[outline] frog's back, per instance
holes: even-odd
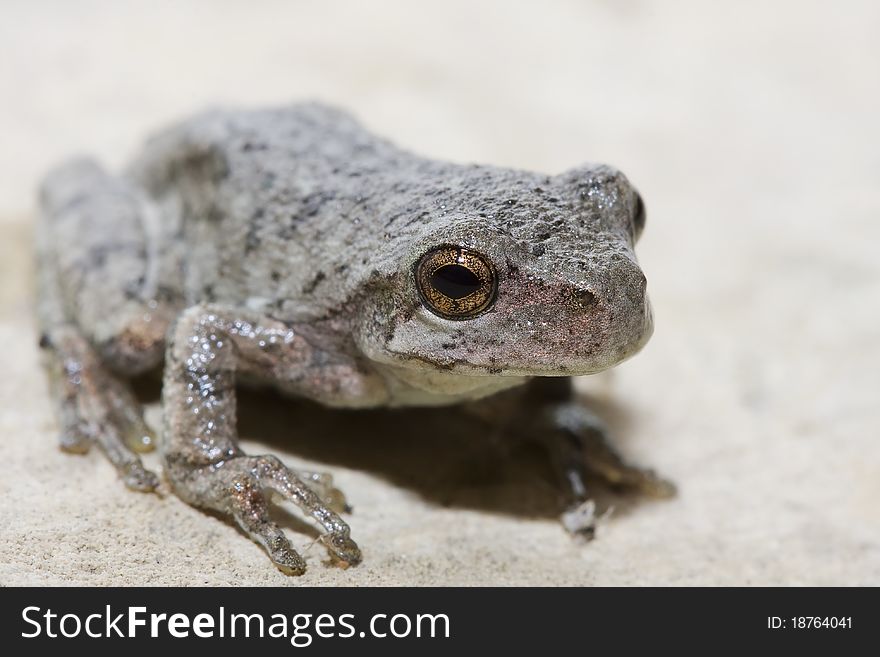
[[[163,252],[177,259],[177,265],[165,268],[181,272],[187,302],[213,301],[277,306],[271,310],[292,320],[326,315],[353,294],[371,272],[373,255],[388,244],[382,223],[385,212],[376,210],[379,199],[386,208],[387,192],[401,171],[416,169],[425,162],[372,135],[345,112],[312,103],[277,109],[250,111],[213,111],[198,116],[153,138],[129,173],[149,194],[162,218]]]

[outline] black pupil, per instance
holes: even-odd
[[[461,299],[480,289],[481,283],[478,277],[470,270],[462,265],[454,264],[441,266],[431,274],[431,285],[437,290],[448,297],[454,299]]]

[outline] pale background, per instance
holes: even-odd
[[[602,2],[156,2],[3,1],[0,5],[0,355],[0,584],[880,584],[880,103],[880,2],[736,2],[606,0]],[[59,453],[32,322],[30,234],[36,180],[49,165],[74,152],[89,151],[118,167],[151,129],[213,103],[255,105],[319,98],[348,108],[378,133],[427,155],[557,172],[585,160],[613,162],[638,185],[648,204],[648,225],[639,249],[656,312],[657,333],[643,354],[621,367],[600,392],[623,452],[676,480],[682,493],[671,503],[609,498],[619,509],[592,545],[576,545],[549,516],[550,486],[530,455],[505,455],[463,425],[444,432],[437,414],[424,416],[422,429],[394,436],[395,417],[353,422],[252,395],[243,423],[250,449],[272,449],[293,464],[316,462],[334,472],[356,508],[350,523],[366,557],[363,566],[345,571],[325,567],[317,545],[307,552],[311,570],[302,578],[286,578],[237,530],[174,499],[128,493],[98,453],[76,458]]]

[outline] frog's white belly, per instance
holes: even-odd
[[[396,407],[405,406],[443,406],[482,398],[525,383],[529,377],[499,376],[468,376],[441,370],[433,371],[380,365],[376,368],[385,380],[388,394],[387,405]]]

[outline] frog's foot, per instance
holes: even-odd
[[[71,326],[58,326],[41,339],[41,346],[45,349],[53,396],[57,406],[60,425],[60,446],[64,451],[81,454],[87,452],[93,443],[99,446],[129,489],[146,492],[154,490],[159,482],[155,474],[144,468],[137,453],[152,450],[155,443],[153,434],[143,419],[141,409],[126,384],[108,372],[87,340]]]
[[[320,539],[336,562],[342,567],[356,565],[362,560],[359,548],[349,536],[349,527],[331,508],[331,493],[341,494],[333,486],[329,476],[312,473],[297,474],[274,456],[248,456],[240,453],[232,458],[210,465],[188,469],[180,461],[169,463],[169,477],[180,496],[192,504],[230,515],[250,538],[264,547],[270,558],[283,573],[301,575],[306,569],[306,562],[292,547],[281,529],[270,518],[269,493],[278,493],[284,500],[291,501],[323,528]]]
[[[652,471],[631,465],[624,461],[608,443],[604,426],[589,410],[574,402],[566,402],[550,408],[542,420],[544,429],[541,435],[557,471],[568,502],[567,510],[561,516],[562,523],[570,533],[590,539],[594,536],[597,524],[607,515],[607,511],[598,513],[595,503],[590,497],[586,483],[590,476],[599,477],[615,488],[634,491],[656,498],[667,498],[675,495],[675,486]]]

